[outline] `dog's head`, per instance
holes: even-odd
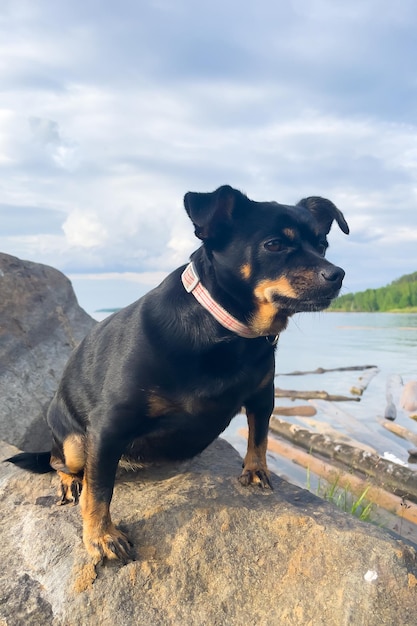
[[[324,259],[328,245],[327,236],[335,220],[343,232],[349,234],[349,228],[340,210],[329,200],[318,197],[307,197],[294,206],[281,205],[275,202],[253,202],[240,192],[228,186],[224,186],[211,193],[187,193],[184,199],[185,208],[194,225],[196,236],[202,240],[204,248],[215,269],[216,279],[224,290],[242,304],[242,310],[249,314],[251,327],[259,334],[271,334],[279,331],[284,327],[289,316],[297,312],[323,310],[340,291],[345,271]]]

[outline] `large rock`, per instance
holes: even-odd
[[[336,626],[416,625],[417,570],[415,548],[386,532],[340,512],[311,494],[274,477],[275,492],[242,487],[235,477],[240,472],[240,457],[226,442],[219,440],[190,463],[121,476],[117,482],[112,507],[115,521],[123,520],[123,526],[136,546],[137,560],[126,565],[108,564],[98,568],[97,578],[81,543],[81,521],[78,507],[56,507],[54,494],[57,478],[50,475],[34,476],[6,463],[0,470],[0,521],[2,532],[0,547],[0,624],[10,626],[33,625],[74,626],[96,624],[103,626],[183,626],[255,624],[259,626],[295,625]],[[0,450],[3,458],[15,451],[5,443]]]
[[[62,273],[48,266],[21,260],[15,257],[0,253],[0,438],[25,450],[36,451],[48,449],[50,437],[45,420],[46,409],[56,389],[64,367],[72,350],[96,322],[79,307],[70,282]]]

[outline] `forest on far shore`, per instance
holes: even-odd
[[[360,312],[393,312],[402,311],[417,312],[417,272],[402,276],[386,286],[376,289],[368,289],[364,291],[355,293],[349,293],[338,297],[331,305],[329,311]]]

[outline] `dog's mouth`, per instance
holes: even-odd
[[[325,309],[329,307],[334,297],[323,297],[312,300],[308,300],[310,299],[300,301],[295,303],[295,312],[307,312],[320,311]]]
[[[321,311],[329,307],[332,301],[336,298],[339,293],[340,289],[337,289],[325,294],[319,292],[301,295],[297,298],[284,297],[278,294],[273,295],[272,301],[278,310],[284,309],[292,313]]]

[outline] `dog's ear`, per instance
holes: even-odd
[[[200,239],[204,241],[213,240],[219,235],[220,231],[224,231],[226,226],[231,223],[233,211],[239,198],[244,198],[243,194],[229,186],[225,185],[210,193],[204,193],[188,192],[184,198],[184,205],[188,215],[193,223],[195,228],[195,235]]]
[[[303,207],[313,214],[318,224],[320,234],[326,235],[329,233],[333,220],[336,220],[340,228],[345,234],[349,234],[349,227],[342,212],[329,200],[321,197],[317,197],[313,196],[302,199],[297,205]]]

